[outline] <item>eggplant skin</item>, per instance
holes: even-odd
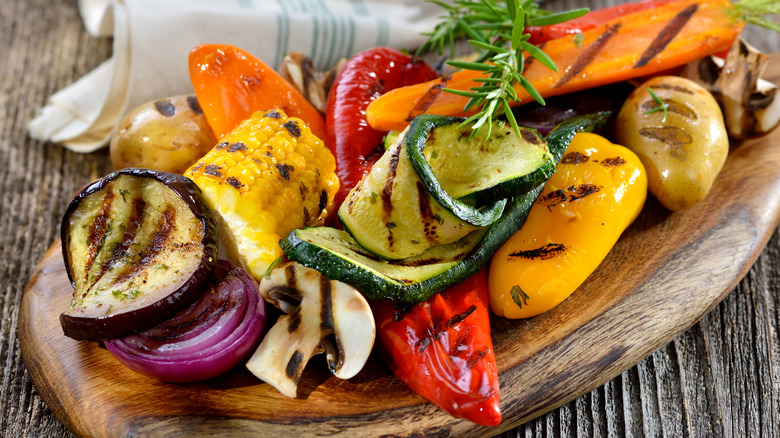
[[[111,339],[148,329],[166,320],[199,298],[205,289],[218,260],[218,242],[216,220],[199,189],[192,180],[181,175],[141,168],[127,168],[112,173],[86,186],[73,199],[67,208],[61,224],[62,251],[68,277],[75,291],[70,307],[59,316],[64,335],[77,340]],[[132,208],[125,208],[125,195],[144,206],[156,200],[143,198],[148,192],[165,194],[168,210],[138,208],[135,212],[141,218],[132,216]],[[93,232],[94,208],[101,205],[111,195],[120,207],[107,207],[104,218],[109,225],[100,233]],[[170,217],[176,218],[168,223],[169,234],[161,237],[157,226]],[[119,184],[153,188],[139,193],[124,189]],[[181,234],[197,235],[199,240],[183,241]],[[127,237],[134,224],[137,229],[138,239]],[[91,262],[85,262],[86,249],[92,248]],[[156,215],[160,222],[151,224],[150,215]],[[119,223],[119,231],[110,229],[113,223]],[[187,221],[192,227],[181,227],[182,221]],[[143,241],[144,235],[150,241],[147,246]],[[117,192],[121,193],[122,204],[118,200]]]

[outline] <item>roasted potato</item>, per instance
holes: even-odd
[[[728,137],[721,110],[713,96],[701,86],[690,80],[675,76],[659,76],[649,80],[634,90],[620,110],[616,124],[616,141],[634,151],[640,158],[647,170],[649,191],[667,208],[674,211],[687,208],[697,203],[707,195],[716,177],[724,165],[729,149]],[[652,90],[661,102],[656,101],[648,90]]]
[[[112,163],[115,169],[138,167],[181,174],[215,145],[217,141],[194,95],[182,95],[145,103],[134,109],[122,119],[110,144],[110,154]]]

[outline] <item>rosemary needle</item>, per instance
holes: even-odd
[[[652,89],[648,87],[648,91],[653,100],[659,105],[646,111],[645,114],[649,114],[660,111],[663,111],[663,115],[662,118],[661,123],[665,123],[666,121],[669,104],[660,99]]]
[[[444,91],[470,98],[463,110],[478,110],[475,114],[468,118],[463,124],[474,122],[472,137],[486,124],[490,136],[493,119],[504,115],[519,136],[519,128],[510,108],[510,101],[519,101],[514,89],[515,84],[519,84],[539,103],[544,105],[544,100],[534,88],[523,76],[524,56],[530,56],[552,70],[557,71],[555,63],[539,48],[528,42],[529,36],[523,32],[526,26],[540,26],[560,23],[583,15],[589,11],[585,8],[556,13],[540,9],[535,0],[508,0],[504,1],[486,0],[456,0],[450,3],[439,0],[425,0],[443,7],[446,12],[431,33],[426,34],[428,38],[418,51],[418,55],[432,51],[443,52],[449,48],[450,58],[454,57],[455,41],[464,38],[477,50],[478,56],[474,62],[448,61],[448,64],[456,68],[483,72],[485,76],[477,81],[481,84],[467,91],[448,89]]]

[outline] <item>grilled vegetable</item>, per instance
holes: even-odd
[[[224,248],[226,258],[243,267],[258,280],[262,277],[272,262],[282,255],[278,242],[281,236],[296,228],[321,224],[333,207],[333,199],[338,187],[334,159],[331,153],[300,119],[287,117],[282,111],[272,110],[256,113],[223,138],[210,152],[184,173],[201,188],[208,204],[215,210],[220,228],[220,242]]]
[[[190,79],[199,101],[218,140],[231,131],[256,111],[264,111],[277,108],[294,117],[302,119],[316,136],[324,141],[327,131],[323,117],[296,89],[271,68],[249,53],[235,46],[220,44],[204,44],[194,47],[189,55],[189,67]]]
[[[260,282],[260,292],[265,299],[285,313],[268,332],[254,354],[247,363],[247,368],[260,379],[274,386],[285,396],[296,397],[298,382],[310,358],[317,353],[325,352],[328,368],[337,378],[346,379],[354,377],[363,367],[373,347],[376,331],[373,315],[367,302],[359,291],[341,282],[328,280],[317,271],[295,263],[285,263],[275,268]]]
[[[483,268],[478,274],[455,286],[449,288],[421,303],[404,308],[385,300],[372,303],[378,328],[378,338],[389,360],[389,365],[395,374],[414,391],[456,417],[464,418],[483,426],[495,426],[501,422],[498,375],[490,332],[487,283],[487,269]]]
[[[372,166],[384,152],[382,142],[385,132],[372,129],[366,122],[364,114],[369,103],[385,92],[399,87],[424,82],[439,77],[425,62],[391,48],[379,47],[363,51],[349,59],[341,72],[336,78],[328,95],[326,118],[328,129],[327,144],[336,158],[338,175],[342,186],[336,196],[336,205],[340,206],[350,191],[370,170]]]
[[[678,0],[647,10],[624,15],[585,32],[575,41],[572,35],[547,42],[543,49],[559,69],[554,73],[529,55],[523,69],[523,75],[543,98],[566,94],[571,92],[640,77],[669,69],[729,48],[744,26],[738,11],[730,0]],[[448,93],[445,89],[467,91],[480,85],[480,73],[468,70],[456,73],[448,77],[422,84],[399,88],[381,96],[370,104],[366,111],[366,118],[372,127],[379,130],[401,130],[416,116],[423,113],[453,116],[463,115],[469,97]],[[514,90],[520,100],[527,103],[534,99],[519,84]]]
[[[345,58],[340,59],[336,66],[326,71],[320,71],[316,70],[310,57],[300,52],[292,52],[285,55],[279,69],[279,74],[299,92],[320,112],[325,114],[327,106],[327,96],[335,78],[343,68],[347,61]]]
[[[575,136],[557,167],[557,171],[545,184],[544,190],[532,208],[524,225],[491,258],[489,281],[491,310],[497,315],[509,318],[526,318],[540,314],[556,306],[578,288],[603,260],[626,228],[632,223],[643,207],[647,192],[647,177],[640,159],[627,148],[611,143],[603,137],[590,133],[580,133]]]
[[[417,118],[350,193],[339,209],[339,216],[345,228],[365,249],[386,259],[402,259],[412,257],[435,245],[452,243],[478,228],[495,222],[502,214],[507,198],[528,191],[544,181],[552,173],[553,165],[543,138],[530,128],[522,128],[522,137],[518,137],[508,125],[495,121],[490,136],[480,135],[470,138],[471,123],[461,127],[462,119],[427,115]]]
[[[647,81],[635,89],[621,108],[616,123],[616,141],[634,151],[641,159],[647,171],[650,192],[667,208],[674,211],[690,207],[705,197],[725,162],[729,149],[728,137],[721,110],[712,95],[693,81],[675,76],[658,76]]]
[[[674,0],[644,0],[636,2],[624,3],[590,11],[583,16],[552,25],[540,26],[529,26],[525,27],[524,32],[530,35],[528,42],[537,45],[556,39],[568,36],[573,36],[594,28],[616,18],[632,13],[657,7]]]
[[[191,382],[212,378],[230,370],[248,357],[259,341],[265,325],[265,302],[259,295],[257,283],[243,270],[220,259],[207,286],[197,301],[161,324],[143,332],[104,342],[106,348],[117,360],[137,372],[166,382]]]
[[[169,318],[199,297],[217,262],[217,232],[213,214],[194,183],[181,175],[136,168],[130,168],[115,172],[87,186],[78,193],[68,207],[62,221],[61,232],[63,255],[68,276],[74,288],[73,299],[69,308],[59,317],[65,335],[78,340],[115,338],[152,327]]]
[[[738,139],[756,138],[771,132],[780,122],[780,100],[777,86],[761,77],[770,57],[760,52],[739,38],[724,59],[714,56],[703,58],[686,65],[679,75],[693,80],[711,92],[721,107],[729,136]]]
[[[509,199],[501,217],[489,226],[475,231],[451,244],[434,246],[417,256],[398,261],[387,261],[376,256],[364,249],[346,232],[326,227],[315,227],[293,230],[280,243],[287,257],[310,267],[315,267],[327,277],[350,284],[371,298],[379,299],[384,298],[412,304],[426,300],[435,294],[474,275],[484,266],[495,251],[523,224],[530,209],[542,189],[538,187],[525,194]],[[576,117],[568,120],[552,131],[546,140],[554,162],[558,161],[574,135],[579,131],[592,130],[606,122],[609,112]]]
[[[190,166],[209,151],[217,142],[215,137],[194,95],[183,95],[146,103],[134,109],[121,120],[110,143],[110,154],[112,163],[115,169],[130,167],[139,167],[181,174]]]

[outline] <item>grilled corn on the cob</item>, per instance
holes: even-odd
[[[258,280],[265,274],[269,265],[282,255],[278,242],[283,235],[296,228],[321,224],[333,208],[333,198],[340,184],[335,173],[335,159],[331,153],[300,119],[287,117],[281,110],[271,110],[254,114],[228,134],[208,153],[185,172],[201,189],[207,201],[217,214],[221,230],[221,250],[226,251],[227,258],[239,262]]]

